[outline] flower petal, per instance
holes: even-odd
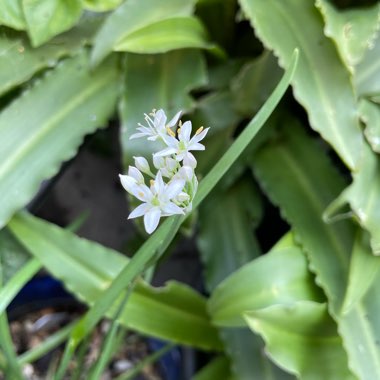
[[[145,183],[144,178],[142,174],[136,167],[130,166],[129,165],[128,174],[129,176],[135,179],[138,184],[143,184]]]
[[[132,190],[136,185],[136,179],[133,178],[128,175],[123,175],[119,174],[119,177],[122,185],[124,189],[128,192],[132,194]]]
[[[192,129],[192,125],[190,121],[186,121],[180,128],[179,136],[179,140],[188,142],[190,139],[190,137]]]
[[[201,133],[197,134],[195,134],[191,140],[191,142],[197,143],[197,142],[201,141],[205,137],[208,132],[209,128],[204,129]]]
[[[194,169],[197,165],[197,162],[193,154],[189,152],[188,152],[184,155],[183,162],[184,166],[189,166]]]
[[[154,189],[155,191],[159,196],[164,193],[165,189],[165,184],[162,177],[161,171],[158,171],[158,172],[156,175],[154,183]]]
[[[191,143],[188,148],[188,150],[205,150],[205,146],[203,144],[197,143]]]
[[[175,154],[177,151],[177,149],[170,147],[168,147],[154,154],[154,157],[163,157],[168,155]]]
[[[171,202],[169,202],[162,208],[163,214],[164,216],[168,216],[178,214],[182,214],[183,216],[184,212],[183,209],[180,207]]]
[[[167,118],[165,112],[161,109],[157,110],[154,117],[154,125],[157,130],[165,130],[165,126]]]
[[[144,226],[147,233],[150,234],[157,228],[161,215],[161,210],[157,207],[152,207],[144,216]]]
[[[168,199],[172,199],[178,195],[183,189],[186,183],[184,179],[174,179],[167,185],[165,191],[165,195],[167,198]]]
[[[168,123],[167,125],[169,128],[174,127],[177,123],[180,117],[181,117],[182,111],[179,111]]]
[[[151,205],[147,203],[143,203],[137,207],[129,214],[128,219],[130,219],[142,216],[146,214],[149,210],[151,207]]]

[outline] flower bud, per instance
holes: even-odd
[[[143,157],[133,157],[135,161],[135,165],[137,169],[144,173],[149,174],[151,173],[149,164],[147,160]]]

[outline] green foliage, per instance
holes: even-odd
[[[193,379],[344,379],[374,380],[380,378],[380,330],[378,320],[380,309],[380,169],[380,5],[365,6],[361,1],[344,9],[327,0],[308,1],[302,0],[4,0],[0,2],[0,274],[0,375],[12,379],[22,378],[20,366],[38,358],[66,340],[66,349],[54,378],[62,380],[76,348],[102,318],[113,319],[111,332],[103,343],[103,353],[88,375],[90,379],[99,377],[118,338],[125,328],[170,341],[164,351],[179,343],[216,353]],[[129,139],[146,113],[162,108],[170,118],[182,109],[183,121],[191,120],[195,128],[210,127],[197,168],[200,180],[191,215],[168,218],[130,258],[22,211],[31,202],[43,183],[59,173],[63,163],[75,156],[85,136],[106,126],[111,117],[120,124],[121,171],[127,171],[135,155],[150,158],[156,146]],[[12,348],[6,310],[18,291],[42,268],[61,281],[72,294],[88,306],[88,311],[74,324],[58,332],[40,346],[18,357]],[[159,260],[164,260],[178,240],[178,231],[193,235],[202,260],[205,296],[174,280],[157,289],[147,281]],[[144,363],[119,378],[128,378],[141,369]],[[159,351],[146,359],[151,362],[160,356]]]

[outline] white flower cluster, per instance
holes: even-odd
[[[156,170],[155,175],[151,170],[150,165],[145,157],[134,157],[135,166],[130,166],[127,175],[120,175],[121,183],[125,190],[143,202],[131,212],[128,219],[143,216],[145,229],[150,235],[157,227],[161,217],[177,214],[184,214],[191,211],[193,201],[198,185],[198,181],[194,172],[197,162],[191,151],[206,149],[200,142],[206,135],[209,128],[199,128],[191,138],[192,126],[190,120],[182,124],[180,120],[181,110],[167,123],[167,118],[164,111],[161,109],[157,111],[153,110],[149,115],[145,114],[146,126],[138,124],[138,133],[133,134],[130,139],[146,137],[149,141],[163,141],[164,149],[153,154],[153,164]],[[145,183],[144,174],[151,178],[149,188]],[[178,124],[177,137],[174,129]]]

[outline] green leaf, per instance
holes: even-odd
[[[349,372],[347,365],[347,357],[336,329],[336,325],[328,314],[325,305],[308,301],[299,301],[291,305],[279,304],[245,313],[246,320],[252,330],[262,335],[267,344],[266,349],[271,358],[281,367],[297,375],[298,378],[307,380],[312,379],[352,379],[356,378]]]
[[[324,36],[321,18],[312,1],[291,0],[286,2],[274,0],[263,1],[259,0],[240,0],[243,9],[246,13],[254,26],[256,35],[260,38],[267,47],[274,50],[275,55],[279,57],[279,62],[281,66],[289,64],[292,50],[297,47],[300,49],[300,61],[292,83],[295,97],[307,110],[311,126],[323,136],[334,148],[349,168],[353,169],[357,167],[361,158],[362,146],[362,138],[356,111],[356,98],[351,86],[349,74],[345,69],[338,55],[332,42]]]
[[[346,314],[341,313],[348,283],[348,277],[355,232],[354,225],[347,220],[328,225],[323,222],[322,215],[327,205],[335,199],[344,186],[339,174],[326,157],[321,148],[303,133],[293,121],[282,122],[286,127],[280,137],[259,151],[253,161],[256,174],[267,194],[273,202],[281,207],[284,216],[292,226],[297,238],[302,245],[310,261],[310,266],[316,275],[316,281],[323,289],[328,299],[328,310],[338,325],[338,330],[349,358],[349,368],[361,379],[373,379],[380,376],[380,352],[377,343],[380,339],[380,331],[375,315],[379,314],[380,304],[377,296],[370,300],[366,297]],[[379,285],[377,279],[367,293],[372,295],[372,289]]]
[[[361,62],[356,66],[355,71],[354,82],[356,91],[359,96],[378,96],[380,93],[380,48],[380,33],[378,33],[376,40],[371,44],[370,49],[367,50]]]
[[[98,24],[98,19],[90,19],[84,20],[70,31],[55,38],[49,43],[37,48],[32,48],[24,35],[16,33],[4,32],[0,37],[0,95],[21,84],[29,79],[36,73],[42,69],[54,67],[60,58],[78,53],[78,50],[86,44],[91,39]]]
[[[218,380],[223,379],[230,380],[234,380],[234,378],[230,372],[229,364],[228,359],[224,356],[218,356],[205,366],[192,377],[192,380]]]
[[[188,94],[191,90],[206,83],[207,79],[205,63],[201,54],[197,51],[188,51],[176,51],[160,55],[151,56],[147,55],[127,55],[125,70],[125,81],[124,92],[120,110],[120,116],[122,121],[121,134],[121,140],[123,152],[123,163],[126,168],[132,161],[134,156],[142,156],[149,157],[154,150],[155,144],[148,144],[141,139],[129,140],[130,136],[135,133],[138,122],[143,123],[144,114],[154,109],[164,108],[170,120],[179,110],[187,110],[195,103]]]
[[[267,254],[256,259],[245,265],[223,281],[215,290],[209,300],[209,309],[213,322],[219,326],[244,326],[243,313],[249,310],[261,309],[276,304],[289,304],[304,300],[323,301],[323,297],[319,289],[315,286],[313,277],[308,270],[306,259],[300,248],[295,245],[292,241],[288,242],[285,241],[276,246]]]
[[[4,25],[12,28],[18,30],[26,30],[26,23],[22,8],[22,0],[2,0],[0,3],[0,25]]]
[[[25,17],[27,24],[27,29],[33,46],[36,47],[48,41],[53,37],[71,28],[79,19],[82,11],[81,0],[22,0],[22,4]]]
[[[201,22],[196,17],[177,17],[164,20],[151,24],[132,32],[117,42],[114,46],[114,51],[124,51],[136,53],[162,53],[177,49],[186,48],[211,48],[212,46],[208,40],[207,32]]]
[[[29,90],[0,113],[0,140],[2,144],[0,152],[0,191],[2,195],[0,203],[0,226],[4,226],[15,211],[25,206],[37,191],[42,180],[50,177],[57,172],[62,161],[69,159],[75,154],[85,135],[94,131],[98,126],[103,126],[114,110],[119,84],[119,73],[114,60],[107,62],[96,71],[90,72],[87,55],[83,54],[65,61],[39,81]]]
[[[325,35],[333,39],[342,59],[350,70],[353,71],[355,66],[361,61],[366,51],[370,49],[377,34],[380,20],[380,5],[376,4],[366,7],[344,10],[338,10],[329,2],[325,0],[316,0],[316,6],[320,9],[325,21],[325,27],[324,29]]]
[[[79,238],[70,232],[26,214],[17,214],[9,224],[12,232],[29,251],[35,257],[39,259],[46,269],[63,282],[67,288],[81,300],[91,305],[101,297],[103,291],[109,287],[124,267],[129,265],[129,260],[117,252],[90,241]],[[161,338],[206,349],[220,349],[220,344],[216,331],[211,325],[207,314],[205,301],[202,297],[185,285],[173,282],[168,283],[165,287],[156,289],[144,283],[140,280],[131,295],[120,319],[123,324],[140,332]],[[107,309],[107,315],[112,316],[117,305]],[[125,290],[117,294],[122,298]]]
[[[86,9],[97,12],[103,12],[107,11],[112,10],[119,6],[121,2],[125,1],[123,0],[82,0],[83,6]]]
[[[349,280],[346,294],[343,302],[342,313],[347,314],[362,299],[373,284],[380,268],[380,258],[373,256],[369,244],[368,234],[359,228],[353,249],[350,265],[349,276]]]
[[[190,16],[193,9],[193,0],[142,0],[138,1],[127,1],[123,4],[110,15],[100,30],[96,39],[92,53],[91,60],[94,65],[98,64],[105,56],[109,54],[120,41],[127,39],[130,34],[136,32],[141,29],[157,22],[175,17]]]
[[[225,278],[244,264],[259,256],[260,250],[258,243],[255,238],[252,231],[254,227],[258,224],[262,215],[262,209],[260,197],[255,187],[248,181],[241,181],[225,192],[214,192],[209,197],[208,201],[200,208],[199,221],[199,232],[197,242],[200,251],[205,273],[206,285],[210,292]]]
[[[241,114],[245,116],[250,116],[256,112],[262,105],[273,89],[282,75],[282,71],[279,67],[275,58],[272,54],[266,51],[258,58],[244,65],[240,72],[233,80],[231,84],[231,88],[234,104],[234,108]]]
[[[380,153],[380,107],[379,105],[368,100],[363,98],[360,102],[359,105],[360,118],[366,126],[364,133],[368,142],[371,146],[372,150],[377,153]]]

